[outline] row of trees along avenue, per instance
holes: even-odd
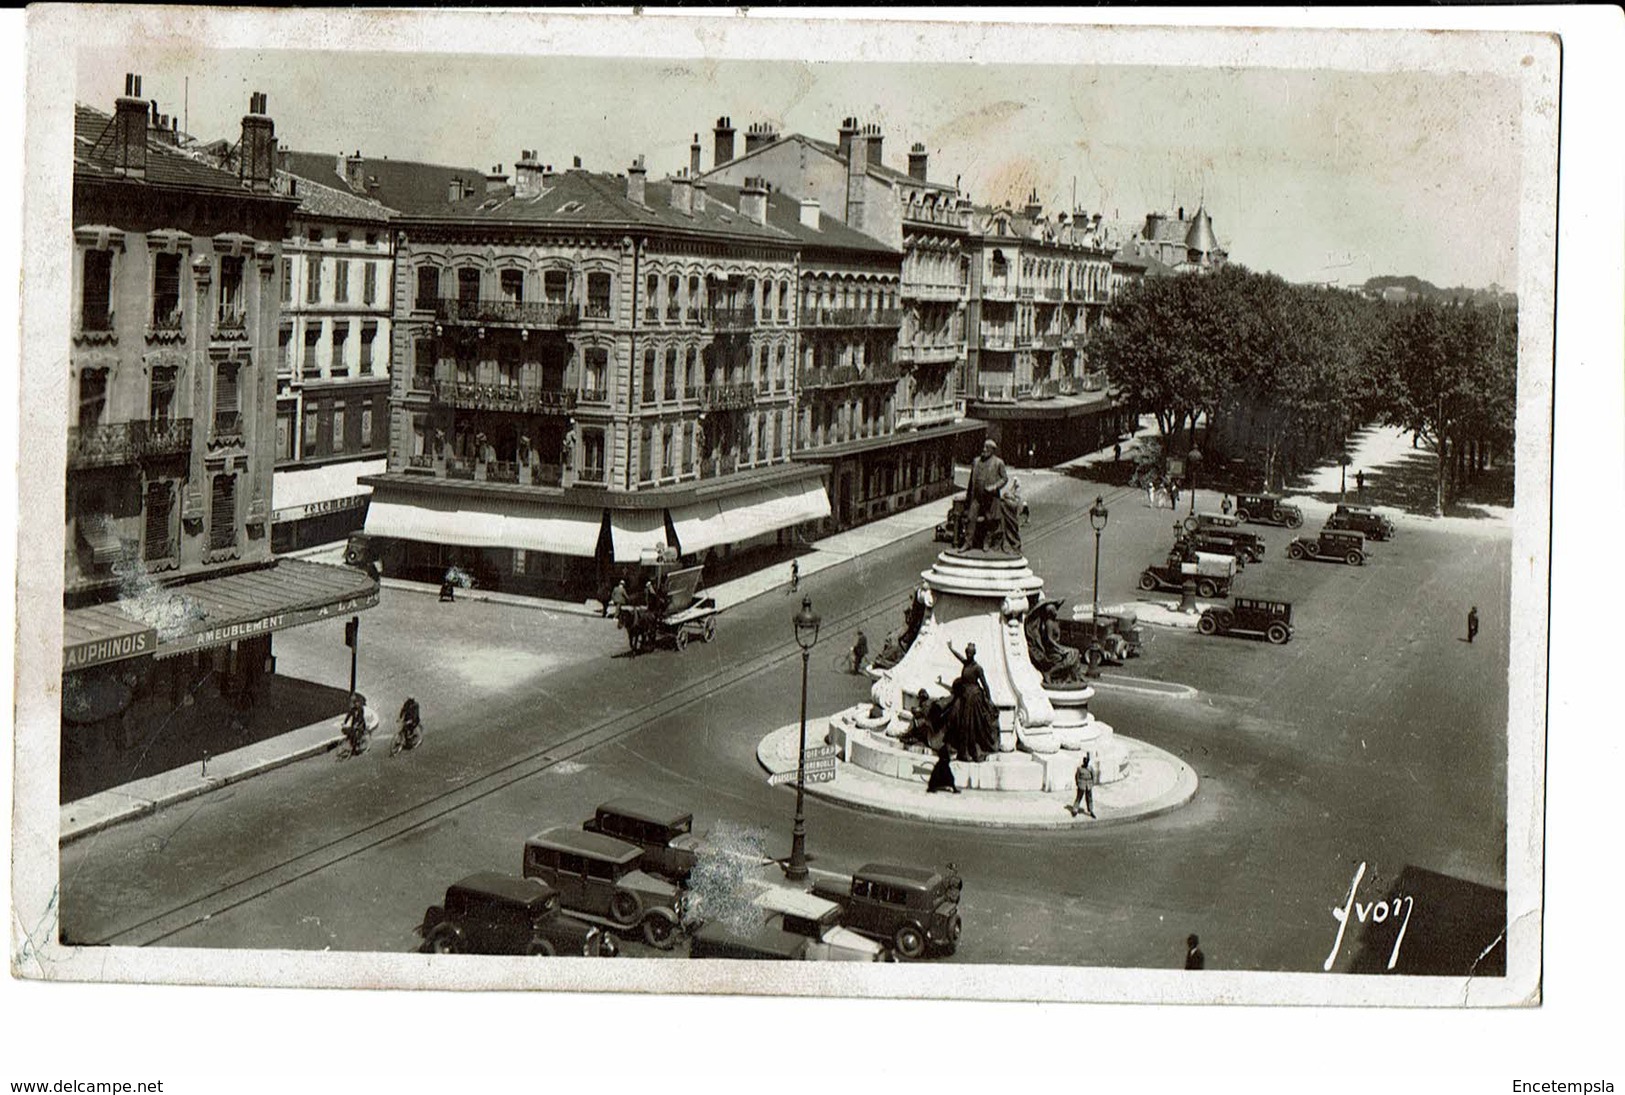
[[[1283,488],[1297,473],[1342,453],[1350,430],[1371,422],[1413,430],[1437,455],[1436,510],[1497,455],[1510,453],[1515,405],[1517,328],[1515,308],[1426,299],[1394,305],[1343,290],[1295,285],[1230,264],[1217,272],[1145,279],[1116,297],[1090,346],[1091,360],[1136,407],[1155,415],[1169,453],[1196,447],[1197,422],[1205,420],[1204,466],[1216,471],[1227,459],[1244,461],[1249,481],[1236,487]]]

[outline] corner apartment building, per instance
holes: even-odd
[[[388,471],[367,481],[375,490],[365,526],[388,573],[436,579],[451,565],[470,571],[483,586],[588,597],[660,545],[700,562],[779,543],[797,526],[829,516],[822,469],[792,462],[798,241],[767,223],[765,191],[745,187],[732,203],[710,197],[706,183],[687,172],[651,183],[640,160],[621,177],[574,168],[557,172],[527,151],[515,165],[513,182],[494,172],[481,191],[428,211],[397,217],[392,414]]]
[[[228,713],[246,706],[272,667],[271,632],[376,603],[376,584],[357,572],[272,559],[270,537],[282,246],[296,202],[274,191],[274,124],[257,92],[242,123],[240,169],[234,175],[184,150],[172,122],[141,96],[140,78],[131,74],[111,116],[84,105],[76,107],[74,141],[72,322],[64,550],[63,793],[71,798],[221,749]]]

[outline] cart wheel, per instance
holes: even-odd
[[[1146,591],[1155,591],[1158,587],[1158,583],[1156,578],[1151,572],[1143,572],[1139,580],[1139,589]]]
[[[676,649],[680,652],[686,648],[688,641],[688,633],[686,625],[679,625],[674,636],[674,642]]]
[[[1198,622],[1198,630],[1201,634],[1211,636],[1217,633],[1217,624],[1213,616],[1209,613],[1204,613],[1200,618]]]
[[[703,629],[701,633],[701,641],[708,643],[713,641],[715,633],[714,621],[714,617],[707,617],[704,622]]]
[[[1290,637],[1290,633],[1282,623],[1272,623],[1267,630],[1266,636],[1269,642],[1276,645],[1281,645],[1287,642]]]

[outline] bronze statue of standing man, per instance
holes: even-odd
[[[988,522],[1002,520],[1002,492],[1008,482],[1008,472],[1004,463],[997,454],[997,445],[990,439],[984,442],[982,454],[973,462],[967,490],[963,547],[981,550],[987,537]]]

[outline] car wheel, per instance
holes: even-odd
[[[1351,550],[1348,554],[1346,558],[1348,565],[1355,566],[1363,565],[1364,559],[1363,553],[1358,550]]]
[[[1204,598],[1214,598],[1217,594],[1218,588],[1214,582],[1210,580],[1205,580],[1197,584],[1197,591],[1198,595]]]
[[[1212,615],[1208,613],[1204,613],[1200,618],[1198,622],[1198,630],[1201,634],[1211,636],[1217,633],[1218,628],[1215,620]]]
[[[1139,589],[1146,591],[1152,591],[1156,590],[1158,586],[1158,582],[1155,576],[1149,572],[1145,572],[1140,576],[1139,583]]]
[[[1087,665],[1097,668],[1104,662],[1104,655],[1100,648],[1096,647],[1091,647],[1084,651],[1083,658]]]
[[[1290,634],[1285,625],[1278,623],[1272,623],[1267,630],[1266,636],[1269,642],[1276,645],[1282,645],[1288,641]]]
[[[1196,517],[1192,516],[1187,516],[1183,521],[1183,526],[1187,531],[1194,532],[1197,530],[1199,523]]]
[[[646,943],[661,950],[670,950],[674,945],[677,926],[674,920],[667,915],[660,915],[665,910],[657,910],[644,920],[642,927],[642,933]]]
[[[1238,509],[1235,514],[1238,521],[1244,523],[1250,522],[1251,518],[1249,512],[1245,509]]]
[[[1305,556],[1305,551],[1302,545],[1295,542],[1289,545],[1288,552],[1289,558],[1296,560],[1302,560]]]
[[[441,954],[456,954],[460,948],[461,933],[455,926],[449,923],[443,923],[436,926],[431,932],[426,942],[426,948],[430,953]]]
[[[538,936],[530,940],[525,949],[525,955],[539,957],[553,957],[557,953],[555,945],[549,939]]]
[[[957,910],[950,919],[947,928],[947,939],[950,947],[955,947],[959,941],[962,933],[962,920]]]
[[[636,894],[623,890],[617,892],[612,896],[609,908],[611,918],[617,923],[623,926],[630,926],[636,923],[641,911],[641,903]]]
[[[894,940],[897,952],[906,958],[915,959],[922,957],[925,951],[925,937],[915,925],[905,924],[897,930]]]
[[[1300,528],[1303,524],[1303,517],[1299,514],[1289,514],[1285,516],[1285,525],[1290,529]]]

